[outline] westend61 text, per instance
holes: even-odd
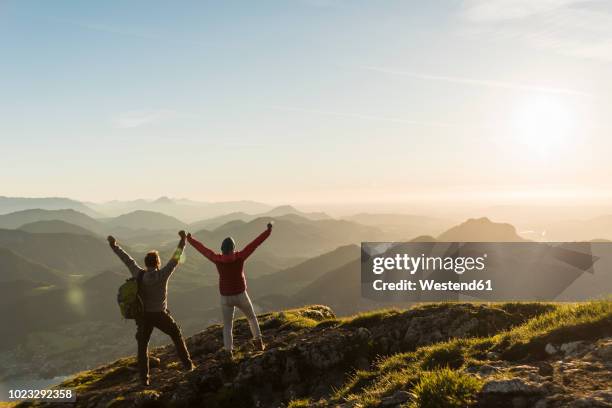
[[[493,291],[492,280],[473,280],[469,282],[454,282],[450,281],[446,282],[439,282],[432,280],[418,280],[417,282],[408,280],[402,280],[394,282],[385,282],[382,280],[375,280],[373,283],[374,290],[379,291],[415,291],[419,290],[424,291]]]

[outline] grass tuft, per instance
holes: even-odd
[[[294,400],[289,403],[287,407],[288,408],[306,408],[311,407],[312,403],[313,402],[309,399],[301,399],[297,400]]]
[[[421,360],[421,368],[425,370],[430,370],[444,368],[458,369],[462,366],[465,360],[463,352],[465,345],[460,341],[455,341],[438,344],[422,349],[425,353]]]
[[[312,328],[325,321],[334,319],[332,312],[326,307],[316,305],[303,308],[270,313],[264,315],[260,326],[265,329],[280,329],[297,330],[301,329]]]
[[[423,372],[412,391],[412,400],[409,406],[411,408],[462,408],[472,406],[475,402],[474,396],[479,392],[482,387],[482,381],[476,377],[459,371],[444,368],[439,370]]]
[[[383,320],[397,315],[401,313],[398,309],[382,309],[380,310],[370,311],[361,313],[347,318],[341,319],[340,326],[353,327],[369,327],[380,324]]]

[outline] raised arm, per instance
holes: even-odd
[[[137,277],[139,273],[143,270],[130,255],[126,252],[117,244],[116,239],[112,236],[108,236],[107,239],[111,248],[115,253],[127,267],[130,271],[133,277]]]
[[[168,263],[164,267],[160,269],[161,274],[165,276],[170,276],[174,271],[178,265],[184,250],[186,243],[186,235],[185,231],[179,231],[180,240],[176,249]]]
[[[268,222],[267,229],[246,246],[243,250],[239,252],[239,256],[240,256],[244,259],[248,258],[255,250],[260,245],[270,236],[272,229],[272,224]]]
[[[213,262],[215,262],[218,256],[215,252],[208,248],[196,239],[190,234],[187,235],[187,240],[190,244],[192,246],[199,252],[208,259]]]

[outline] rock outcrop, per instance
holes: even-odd
[[[528,407],[544,408],[563,407],[612,407],[612,336],[594,341],[578,341],[554,345],[550,343],[545,347],[547,351],[557,350],[549,361],[533,361],[528,364],[517,365],[506,361],[489,362],[489,366],[494,367],[495,371],[487,370],[483,372],[482,367],[472,367],[474,371],[486,381],[481,392],[480,407],[507,407],[511,408]]]

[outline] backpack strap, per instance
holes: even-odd
[[[137,293],[143,303],[143,307],[144,305],[144,293],[141,288],[143,280],[144,274],[146,272],[142,271],[139,271],[139,272],[136,279],[137,285]]]

